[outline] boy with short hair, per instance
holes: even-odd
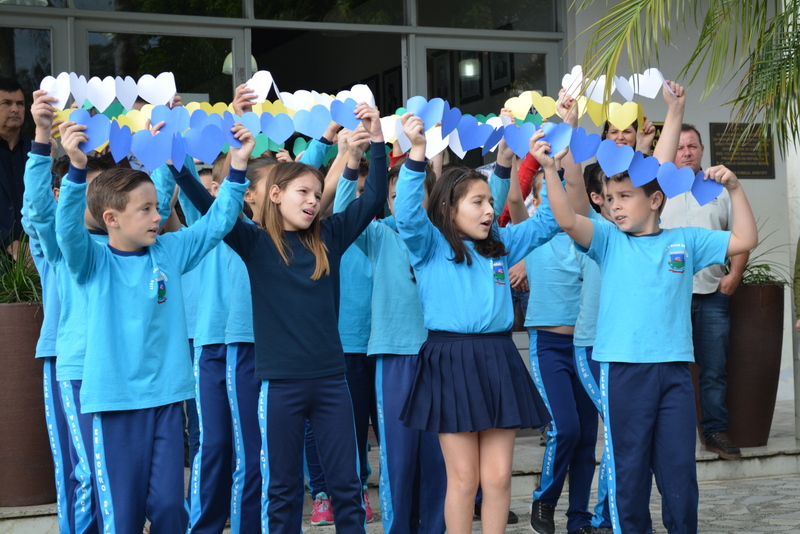
[[[648,532],[650,471],[654,473],[663,501],[663,521],[669,533],[697,533],[698,493],[695,460],[695,423],[694,394],[688,365],[693,359],[690,307],[693,274],[708,265],[725,262],[728,257],[748,251],[757,245],[757,228],[747,198],[735,175],[722,165],[708,169],[705,176],[722,184],[730,193],[734,221],[731,233],[697,228],[659,229],[659,216],[666,198],[655,179],[644,186],[634,187],[626,172],[608,178],[606,198],[617,228],[577,215],[570,206],[565,191],[556,180],[554,160],[540,130],[532,139],[532,151],[545,169],[548,195],[556,221],[600,266],[602,274],[599,317],[593,359],[601,363],[601,393],[607,434],[606,453],[611,475],[609,482],[609,497],[614,533],[621,534]]]
[[[181,432],[182,401],[195,395],[189,355],[180,280],[182,275],[193,268],[230,231],[241,209],[246,182],[243,170],[254,145],[253,136],[239,124],[233,129],[243,148],[233,150],[231,175],[208,214],[191,228],[158,236],[160,216],[155,188],[148,174],[130,169],[112,169],[85,187],[86,157],[78,145],[87,140],[86,127],[70,122],[60,125],[63,146],[71,160],[70,170],[62,186],[56,221],[58,241],[72,276],[85,289],[88,331],[81,397],[83,413],[93,413],[94,466],[103,526],[108,531],[137,532],[148,518],[156,531],[185,532],[188,520],[183,494],[183,442]],[[108,246],[97,244],[81,229],[85,201],[96,221],[109,232]]]

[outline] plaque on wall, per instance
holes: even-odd
[[[764,143],[760,144],[760,134],[752,130],[734,152],[743,124],[715,123],[709,123],[710,141],[710,160],[712,166],[723,165],[727,167],[740,178],[775,179],[774,150],[773,141],[770,134]]]

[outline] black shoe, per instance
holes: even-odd
[[[583,526],[576,530],[568,532],[570,533],[568,534],[596,534],[596,530],[593,527],[589,526]]]
[[[706,450],[717,453],[719,457],[728,460],[740,460],[742,457],[740,449],[736,446],[726,432],[717,432],[706,438]]]
[[[540,501],[533,501],[531,505],[530,522],[531,529],[538,534],[555,534],[554,513],[556,507],[545,504]]]
[[[517,524],[519,520],[518,516],[514,512],[509,509],[507,524]],[[474,519],[481,520],[481,503],[475,503],[474,508]]]

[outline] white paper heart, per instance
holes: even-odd
[[[172,72],[163,72],[154,78],[152,75],[146,74],[141,77],[137,83],[139,95],[148,102],[154,105],[166,105],[172,102],[177,92],[174,76]]]
[[[384,139],[389,143],[393,143],[396,138],[396,122],[399,122],[399,118],[396,116],[384,116],[386,117],[381,117],[380,122],[383,135]]]
[[[395,134],[397,138],[397,142],[400,143],[401,150],[404,152],[408,152],[411,148],[412,144],[410,140],[406,135],[403,130],[402,120],[397,120],[395,124]]]
[[[274,84],[273,77],[269,71],[262,70],[255,73],[246,83],[247,87],[253,90],[257,96],[253,102],[257,103],[266,101],[270,91]]]
[[[503,127],[507,126],[515,122],[513,118],[506,115],[502,115],[500,116],[502,127]]]
[[[54,107],[60,110],[64,110],[70,95],[70,74],[62,71],[57,78],[50,76],[45,77],[41,82],[40,89],[46,91],[48,96],[57,98],[57,101],[52,103]]]
[[[88,83],[84,75],[79,76],[73,72],[69,73],[70,81],[70,90],[78,107],[81,108],[84,104],[86,98]]]
[[[606,81],[606,75],[601,75],[598,79],[590,81],[586,86],[585,96],[593,101],[602,103],[605,100],[603,99]],[[612,84],[610,94],[613,94],[615,88],[615,84],[613,81]]]
[[[454,153],[458,158],[463,159],[467,151],[463,149],[461,144],[459,135],[458,130],[454,130],[448,135],[449,143],[449,147]]]
[[[311,92],[314,98],[315,102],[324,106],[329,110],[331,104],[334,99],[333,97],[327,94],[317,92],[313,90]]]
[[[370,106],[375,107],[375,98],[371,90],[367,85],[363,84],[355,84],[351,89],[351,96],[357,103],[366,102]]]
[[[583,80],[582,65],[577,65],[572,68],[571,73],[565,74],[562,78],[562,88],[564,88],[569,95],[577,95],[580,91],[583,85]]]
[[[630,83],[626,78],[619,76],[615,76],[615,85],[617,90],[622,97],[628,102],[632,101],[634,96],[634,92],[633,88]]]
[[[126,110],[132,110],[138,95],[138,87],[136,82],[131,76],[126,76],[124,79],[118,76],[115,80],[116,96],[119,101]]]
[[[486,124],[487,124],[491,125],[493,129],[497,129],[506,126],[503,122],[503,118],[496,116],[490,118],[486,120]]]
[[[353,95],[351,90],[340,90],[336,95],[335,99],[343,102],[349,99],[355,100],[355,97]]]
[[[87,88],[87,98],[95,108],[102,113],[114,101],[116,94],[116,86],[114,78],[108,76],[101,80],[99,77],[93,77],[88,81]]]
[[[664,83],[664,78],[661,72],[656,68],[651,68],[646,70],[641,74],[636,74],[631,77],[630,83],[636,94],[652,99],[656,98]]]
[[[315,105],[315,100],[313,96],[309,91],[303,90],[299,90],[294,93],[290,93],[286,92],[280,93],[282,101],[287,108],[297,111],[302,110],[308,110]]]
[[[426,150],[425,155],[429,160],[444,150],[449,145],[449,135],[443,139],[441,135],[441,127],[437,126],[425,132],[426,142]]]

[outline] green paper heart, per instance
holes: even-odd
[[[307,149],[310,143],[310,141],[302,137],[298,137],[295,141],[293,145],[292,152],[294,155],[296,157]]]
[[[407,109],[404,107],[399,107],[395,112],[395,114],[402,117],[406,112],[407,114]]]
[[[269,147],[269,139],[265,134],[261,133],[255,137],[256,143],[254,148],[251,154],[252,157],[257,157],[264,153]]]
[[[325,155],[323,162],[323,165],[326,165],[337,155],[338,151],[338,145],[332,145],[328,150]]]
[[[268,139],[269,143],[268,147],[271,152],[276,153],[280,151],[280,149],[284,148],[285,143],[280,143],[282,144],[275,143],[272,139]]]
[[[228,143],[225,143],[221,150],[222,153],[227,154],[230,148],[230,145],[226,144]]]
[[[114,101],[109,106],[103,113],[105,115],[110,119],[111,119],[124,113],[124,107],[118,101]]]

